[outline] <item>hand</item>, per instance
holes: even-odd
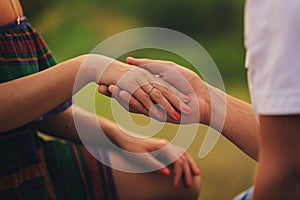
[[[164,175],[170,175],[170,169],[165,164],[172,163],[169,165],[173,165],[174,174],[174,178],[173,183],[175,187],[179,186],[181,181],[184,181],[184,185],[188,187],[193,186],[193,177],[200,174],[200,171],[191,156],[182,149],[178,147],[171,145],[168,141],[163,139],[145,138],[139,138],[133,137],[128,135],[126,142],[123,142],[120,146],[122,149],[133,153],[144,153],[136,156],[131,156],[125,153],[125,155],[131,159],[136,163],[155,169],[161,169],[160,172]]]
[[[144,59],[137,59],[129,57],[127,59],[127,63],[138,66],[141,68],[145,69],[158,76],[166,82],[169,83],[169,90],[173,91],[181,91],[185,93],[185,95],[179,97],[187,102],[189,107],[182,106],[183,110],[190,111],[184,113],[185,115],[179,120],[175,120],[171,118],[167,118],[167,121],[175,123],[200,123],[198,122],[209,124],[210,116],[210,100],[209,87],[197,74],[190,70],[174,63],[173,62],[156,60]],[[121,104],[128,102],[130,103],[130,107],[128,110],[132,112],[146,114],[143,106],[140,102],[125,91],[118,87],[114,85],[107,86],[101,85],[99,88],[99,92],[103,94],[110,95],[112,94]],[[168,108],[164,107],[166,110],[168,113]]]
[[[146,70],[132,65],[123,63],[106,57],[93,55],[88,61],[88,65],[93,65],[92,69],[96,72],[94,76],[96,81],[99,85],[116,85],[120,90],[125,91],[132,96],[139,101],[143,108],[142,112],[145,114],[150,115],[163,121],[165,114],[158,107],[162,107],[166,109],[166,112],[169,117],[175,120],[181,119],[179,112],[186,113],[189,111],[188,106],[184,104],[184,101],[177,97],[185,97],[182,93],[176,89],[170,90],[169,89],[168,83]],[[101,58],[102,65],[107,64],[105,70],[97,70],[97,59]],[[128,108],[128,103],[123,102],[123,106]],[[181,108],[186,108],[185,110],[181,110]]]

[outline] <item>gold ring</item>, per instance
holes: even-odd
[[[148,95],[150,95],[150,92],[155,88],[155,84],[152,84],[152,86],[147,92]]]

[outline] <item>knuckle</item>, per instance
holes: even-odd
[[[160,100],[163,98],[162,92],[158,90],[154,90],[153,93],[155,99]]]
[[[165,64],[170,66],[174,66],[176,64],[174,62],[170,61],[165,61]]]
[[[169,141],[165,139],[159,139],[159,143],[160,142],[162,146],[165,146],[169,144]]]
[[[178,165],[182,165],[183,163],[182,159],[178,159],[177,161]]]
[[[187,158],[183,156],[184,157],[181,157],[183,163],[186,163],[187,162]]]
[[[140,77],[139,75],[144,75],[141,77],[147,76],[145,75],[149,75],[149,72],[146,70],[141,68],[137,68],[137,70],[139,73],[140,74],[136,74]]]
[[[187,155],[185,151],[181,156],[181,159],[185,161],[187,161]]]
[[[163,93],[166,97],[167,96],[170,94],[170,89],[168,87],[164,87]]]

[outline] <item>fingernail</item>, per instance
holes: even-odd
[[[176,119],[180,119],[181,116],[180,115],[178,112],[174,111],[173,115],[175,118]]]
[[[187,112],[187,113],[191,112],[191,108],[185,105],[183,106],[183,110]]]
[[[179,182],[175,184],[175,188],[178,188],[180,184]]]
[[[163,114],[160,110],[159,112],[158,110],[157,115],[159,118],[163,118]]]
[[[161,172],[162,174],[167,176],[170,175],[170,171],[167,169],[165,168],[161,170]]]
[[[190,99],[188,96],[185,95],[181,98],[183,98],[183,100],[187,102],[191,100]]]
[[[200,169],[196,169],[194,173],[197,175],[200,175]]]
[[[194,184],[193,183],[191,180],[188,184],[189,188],[190,187]]]

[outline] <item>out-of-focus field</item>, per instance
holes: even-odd
[[[244,67],[243,26],[243,1],[231,0],[224,1],[214,0],[197,0],[175,1],[170,0],[158,1],[134,0],[127,1],[119,0],[91,0],[87,1],[77,0],[54,1],[38,0],[29,0],[23,2],[26,14],[32,23],[46,40],[59,62],[79,55],[88,53],[99,43],[114,34],[133,28],[148,26],[156,26],[174,29],[190,36],[201,44],[206,49],[218,66],[225,84],[226,91],[233,96],[249,101],[248,90],[246,84],[246,71]],[[199,129],[188,151],[196,161],[201,170],[203,185],[202,193],[199,199],[204,200],[230,200],[238,193],[252,185],[256,168],[256,163],[221,136],[210,154],[202,159],[197,158],[207,127],[199,124]],[[97,113],[113,120],[116,120],[111,111],[112,100],[95,93],[95,85],[90,85],[81,90],[75,97],[76,104],[90,110],[95,106]],[[177,126],[169,124],[154,137],[162,137],[171,140],[178,130]],[[167,56],[149,53],[144,53],[133,54],[142,57],[162,58],[177,61],[175,57],[168,55]],[[132,115],[136,124],[147,125],[150,121],[147,117]],[[91,103],[90,99],[95,100],[95,104]]]

